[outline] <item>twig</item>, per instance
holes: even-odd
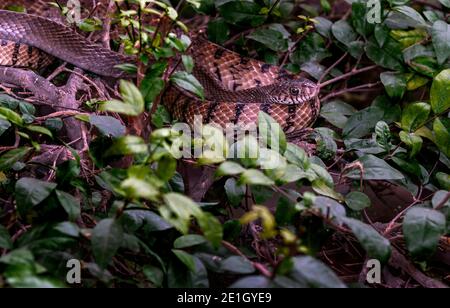
[[[322,82],[330,72],[346,58],[348,54],[348,52],[347,52],[339,59],[325,71],[319,80],[318,82],[319,86]]]
[[[250,259],[235,246],[229,242],[225,241],[222,241],[222,245],[231,252],[244,258],[251,262],[254,268],[258,270],[261,274],[268,278],[272,278],[272,274],[263,264],[256,262],[251,261]]]
[[[83,112],[68,110],[70,111],[59,111],[45,116],[39,117],[38,117],[34,120],[37,122],[43,122],[49,119],[56,118],[62,118],[75,116],[80,115],[90,115],[87,113],[83,113]]]
[[[331,98],[350,92],[367,92],[375,90],[371,88],[373,88],[381,84],[381,82],[377,82],[375,83],[371,83],[358,86],[352,88],[348,88],[335,92],[332,93],[322,98],[322,101],[325,101],[330,99]]]
[[[325,82],[320,84],[319,85],[320,88],[323,88],[329,85],[337,82],[341,80],[347,79],[355,75],[363,73],[374,69],[378,67],[377,65],[372,65],[374,66],[370,66],[357,70],[353,70],[347,73]]]

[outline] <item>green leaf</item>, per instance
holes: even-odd
[[[448,118],[437,118],[434,122],[433,126],[433,130],[435,135],[435,140],[436,144],[443,153],[448,157],[450,157],[450,119]]]
[[[1,156],[0,157],[0,171],[5,171],[13,167],[14,164],[21,161],[25,156],[29,154],[32,149],[33,148],[26,147],[22,147],[20,148],[14,149],[7,152]]]
[[[338,41],[347,46],[353,42],[357,40],[358,36],[357,34],[346,20],[339,20],[333,24],[332,29],[331,29],[334,36]]]
[[[161,206],[159,209],[162,217],[170,223],[181,232],[184,234],[188,233],[191,222],[191,217],[200,217],[204,215],[200,208],[197,204],[187,197],[177,193],[169,193],[164,196],[165,206]]]
[[[255,268],[254,268],[252,263],[247,259],[243,257],[239,256],[232,256],[227,258],[221,262],[221,270],[233,273],[240,274],[251,274],[255,272]]]
[[[263,144],[266,145],[273,150],[278,152],[282,154],[285,152],[287,144],[285,135],[279,123],[267,114],[261,111],[258,116],[258,122],[259,136]]]
[[[223,163],[222,163],[216,172],[216,177],[229,176],[238,175],[244,172],[246,169],[241,166],[240,164],[233,162],[228,161]]]
[[[383,110],[375,106],[371,106],[356,113],[351,116],[348,120],[343,129],[343,137],[346,139],[355,138],[359,138],[364,136],[371,132],[378,122],[383,119],[384,114]]]
[[[69,194],[63,191],[56,190],[56,195],[61,205],[64,209],[68,215],[70,221],[74,221],[78,219],[79,218],[81,214],[81,210],[80,203],[76,198]]]
[[[409,132],[414,131],[424,125],[426,121],[427,121],[431,111],[431,107],[429,104],[422,102],[415,103],[411,103],[407,105],[404,109],[402,113],[401,125],[403,129]]]
[[[202,99],[204,99],[204,91],[203,87],[200,83],[193,75],[189,74],[186,72],[178,72],[174,74],[173,74],[171,78],[171,81],[176,85],[196,95]]]
[[[299,44],[295,52],[290,56],[290,60],[294,63],[300,65],[310,62],[319,62],[326,58],[331,56],[330,51],[326,47],[326,43],[323,37],[318,34],[313,32],[305,37]]]
[[[304,150],[298,146],[294,144],[290,143],[288,143],[286,150],[284,154],[285,158],[287,159],[289,163],[293,164],[301,168],[307,169],[310,165],[309,159],[308,156]]]
[[[262,44],[267,47],[267,48],[277,52],[284,52],[288,50],[288,40],[284,37],[282,33],[276,30],[272,29],[258,29],[246,37]]]
[[[450,56],[450,25],[443,21],[439,20],[433,24],[431,34],[432,32],[432,40],[434,48],[436,52],[438,63],[440,65],[444,64]]]
[[[228,25],[223,18],[218,18],[213,20],[208,23],[208,38],[209,40],[218,44],[222,44],[226,42],[226,41],[229,37],[230,29]]]
[[[144,112],[145,108],[145,105],[143,96],[139,89],[132,83],[128,81],[121,80],[120,85],[120,92],[122,96],[123,102],[115,100],[107,102],[101,105],[100,108],[101,111],[111,112],[115,112],[123,114],[130,116],[137,116]]]
[[[335,100],[325,104],[321,109],[321,116],[333,125],[341,129],[343,129],[348,121],[349,117],[356,113],[358,111],[354,107],[342,101],[338,100]]]
[[[39,204],[43,201],[50,196],[50,195],[55,189],[57,185],[56,183],[51,183],[42,181],[32,178],[22,178],[16,182],[15,188],[16,202],[19,213],[23,216],[33,207]]]
[[[7,249],[12,249],[13,245],[13,243],[10,236],[8,231],[4,226],[0,225],[0,248]]]
[[[423,143],[423,139],[419,136],[415,134],[411,133],[408,133],[402,130],[399,134],[401,141],[405,143],[411,150],[410,157],[412,158],[416,156],[420,151],[422,147]]]
[[[371,201],[369,197],[365,194],[361,192],[355,191],[353,191],[348,194],[345,199],[346,204],[353,210],[356,211],[362,211],[362,210],[370,207],[371,205]]]
[[[0,136],[4,134],[11,126],[11,123],[8,121],[4,119],[0,118]]]
[[[380,76],[381,80],[389,96],[389,97],[397,99],[402,99],[406,91],[407,83],[406,77],[402,74],[393,72],[384,72],[380,74]]]
[[[159,190],[149,181],[144,180],[134,176],[131,176],[122,182],[120,187],[124,194],[127,199],[135,200],[144,199],[152,201],[152,200],[156,200],[159,195]]]
[[[7,120],[16,125],[21,126],[23,125],[23,120],[21,116],[17,113],[10,109],[4,107],[0,107],[0,118],[3,118]]]
[[[378,158],[373,155],[366,155],[357,160],[363,165],[363,173],[362,175],[364,180],[404,180],[404,175],[400,172],[392,167],[383,160]],[[346,176],[352,179],[361,179],[361,173],[359,169],[356,169],[349,172]]]
[[[145,277],[153,283],[155,287],[161,287],[163,283],[164,279],[164,272],[160,269],[151,265],[145,265],[143,269],[143,274],[144,272]]]
[[[450,69],[447,69],[438,74],[435,78],[432,85],[431,90],[430,99],[431,97],[431,105],[433,110],[437,115],[449,109],[450,107]]]
[[[126,129],[124,125],[117,119],[113,117],[109,116],[104,116],[90,115],[89,120],[90,123],[98,129],[103,135],[116,138],[125,135],[126,131]]]
[[[144,140],[140,137],[136,136],[127,135],[116,140],[111,148],[106,151],[104,155],[109,156],[130,155],[135,154],[144,154],[148,153],[148,147]]]
[[[314,209],[315,209],[319,210],[322,215],[331,219],[335,219],[338,223],[341,223],[343,218],[346,217],[346,211],[345,207],[336,201],[332,199],[325,197],[315,197],[314,200]]]
[[[111,261],[116,254],[118,250],[122,244],[122,240],[124,236],[122,227],[118,221],[114,219],[104,219],[98,223],[96,227],[92,231],[92,235],[91,239],[93,254],[95,258],[96,262],[101,268],[105,268]]]
[[[402,70],[402,65],[400,61],[401,54],[401,48],[397,42],[392,39],[388,39],[383,48],[380,48],[376,42],[370,41],[366,46],[366,52],[368,57],[374,62],[378,65],[391,70]]]
[[[440,186],[442,188],[450,191],[450,175],[443,172],[438,172],[436,175],[436,179],[437,179]]]
[[[430,209],[419,207],[414,207],[407,212],[403,224],[403,230],[409,252],[414,256],[422,258],[427,258],[433,255],[436,250],[440,237],[445,234],[446,224],[445,216],[440,212]]]
[[[345,284],[340,280],[334,272],[320,261],[309,256],[301,256],[293,258],[293,269],[290,275],[295,280],[305,284],[309,287],[316,288],[346,288]]]
[[[317,180],[313,181],[312,186],[313,190],[318,194],[332,198],[340,201],[343,199],[342,195],[338,193],[331,187],[321,180]]]
[[[352,23],[354,28],[359,34],[363,36],[367,36],[371,34],[374,30],[375,26],[374,24],[368,22],[367,18],[368,10],[368,4],[364,2],[353,2],[352,5],[352,17],[351,15]]]
[[[200,215],[196,216],[198,223],[202,231],[203,231],[204,237],[210,241],[214,247],[218,248],[220,245],[223,238],[223,230],[221,222],[212,213],[204,212]]]
[[[191,272],[195,272],[196,270],[195,260],[193,256],[181,250],[173,249],[172,251],[176,256]]]
[[[236,25],[248,25],[254,27],[256,27],[264,23],[267,17],[267,15],[260,14],[261,10],[261,7],[255,3],[247,1],[233,0],[234,1],[229,1],[219,6],[218,10],[220,15],[229,23]]]
[[[331,30],[333,23],[329,20],[323,17],[316,17],[315,20],[316,21],[315,28],[318,33],[325,37],[330,38],[331,34]]]
[[[366,251],[369,257],[372,258],[378,259],[380,262],[385,263],[390,259],[391,249],[389,240],[380,235],[373,227],[362,222],[358,220],[350,218],[345,218],[345,223],[352,231]]]
[[[450,8],[450,0],[438,0],[442,5],[448,8]]]
[[[275,184],[273,180],[264,175],[261,171],[253,169],[249,169],[242,173],[241,177],[240,178],[239,183],[250,185],[270,186]]]
[[[226,181],[226,182],[224,186],[227,197],[231,204],[232,205],[236,207],[240,205],[242,201],[245,196],[246,190],[245,186],[242,186],[238,185],[236,179],[232,178],[231,178]]]
[[[258,288],[270,288],[271,286],[271,280],[270,280],[264,276],[260,275],[262,276],[249,276],[240,279],[231,285],[229,288],[245,289],[247,288],[251,289]]]
[[[188,235],[182,236],[175,240],[174,244],[174,248],[178,249],[182,249],[191,247],[203,244],[207,242],[207,241],[203,236],[194,234],[192,235]]]
[[[382,121],[381,121],[376,124],[375,130],[376,136],[376,141],[380,147],[384,149],[387,153],[391,150],[392,146],[391,142],[392,136],[389,126],[386,122]]]
[[[42,134],[50,137],[53,138],[53,136],[52,132],[48,129],[44,127],[40,126],[30,125],[26,127],[26,129],[32,132],[39,133],[37,134]]]
[[[191,74],[194,68],[194,61],[192,57],[193,56],[186,55],[182,55],[182,60],[183,66],[186,71],[186,72]]]
[[[427,26],[427,22],[425,20],[421,15],[421,14],[411,7],[409,6],[404,5],[402,6],[398,6],[394,8],[394,11],[396,11],[408,17],[416,22],[420,25],[423,26]]]
[[[422,29],[416,29],[412,30],[392,30],[390,34],[392,38],[393,38],[400,43],[403,49],[407,48],[414,45],[418,44],[427,38],[428,34],[426,30]]]

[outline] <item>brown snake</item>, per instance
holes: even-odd
[[[194,74],[205,89],[205,99],[201,100],[191,93],[173,85],[166,90],[162,100],[174,118],[192,125],[196,115],[201,117],[203,123],[215,123],[223,127],[232,124],[242,125],[256,123],[260,111],[268,112],[282,127],[288,133],[296,132],[312,125],[318,116],[320,105],[316,85],[307,79],[296,79],[276,66],[272,66],[256,60],[247,58],[200,38],[194,40],[189,52],[195,61]],[[53,56],[85,70],[107,77],[121,78],[125,75],[115,65],[134,61],[133,59],[112,51],[90,42],[84,37],[68,27],[45,18],[33,15],[0,10],[0,65],[35,69],[39,69],[51,63]],[[35,8],[29,7],[29,12],[37,14],[43,11],[47,0],[40,0],[34,3]],[[7,0],[0,8],[19,2],[18,0]]]

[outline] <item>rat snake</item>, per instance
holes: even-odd
[[[205,98],[201,99],[191,93],[175,85],[170,85],[162,97],[164,103],[174,118],[192,125],[196,116],[201,116],[202,123],[214,123],[224,127],[230,124],[246,125],[256,123],[260,110],[268,113],[280,124],[284,131],[290,133],[299,131],[312,125],[318,116],[320,105],[316,85],[309,80],[296,78],[278,67],[245,57],[214,44],[202,38],[196,38],[189,49],[189,53],[195,61],[194,74],[204,88]],[[132,62],[133,58],[125,56],[88,41],[84,36],[58,22],[37,15],[49,9],[47,0],[40,0],[27,3],[28,0],[5,0],[0,6],[0,66],[7,66],[27,68],[37,70],[51,63],[55,57],[85,70],[105,77],[122,78],[129,77],[115,66],[120,64]],[[15,4],[19,2],[25,2],[28,14],[2,10],[9,4]]]

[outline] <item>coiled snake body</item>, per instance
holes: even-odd
[[[190,52],[195,62],[194,74],[203,86],[205,91],[205,99],[202,100],[191,93],[179,87],[172,85],[164,92],[163,101],[174,118],[193,124],[195,115],[200,116],[203,123],[215,123],[223,127],[233,124],[245,125],[257,122],[259,112],[263,111],[271,115],[282,127],[288,133],[301,130],[311,125],[317,118],[320,106],[316,85],[307,79],[296,79],[279,68],[252,59],[246,58],[198,37],[190,48]],[[119,64],[132,62],[133,59],[112,51],[90,42],[85,38],[68,27],[45,18],[32,15],[0,10],[0,65],[37,69],[49,64],[54,56],[83,69],[102,76],[118,78],[124,77],[124,73],[115,66]],[[45,5],[47,0],[39,0],[35,5]],[[3,7],[11,3],[17,3],[17,0],[7,0]]]

